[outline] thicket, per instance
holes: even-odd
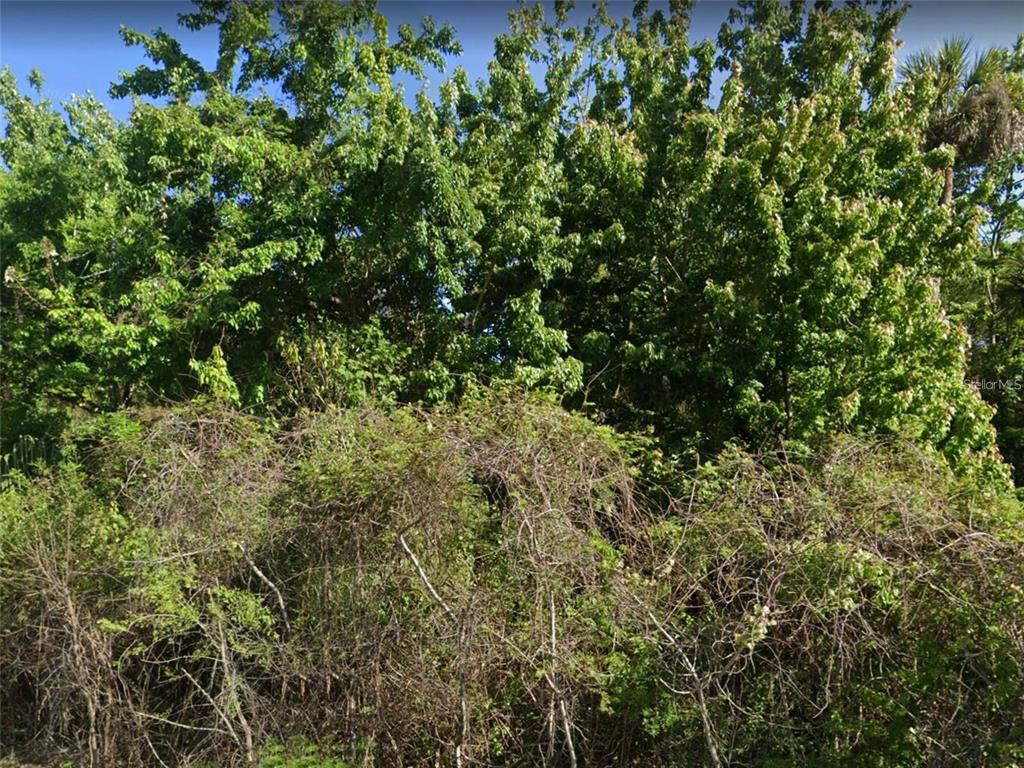
[[[804,457],[728,450],[714,463],[645,494],[637,482],[636,444],[545,401],[483,395],[454,410],[356,408],[309,415],[280,430],[233,411],[200,406],[101,417],[82,426],[65,461],[33,481],[12,475],[0,497],[0,698],[5,741],[48,756],[65,754],[91,765],[182,765],[255,759],[266,744],[331,740],[339,758],[354,764],[659,765],[1014,765],[1024,758],[1024,540],[1017,503],[964,485],[935,457],[903,443],[841,439]]]
[[[738,2],[715,40],[691,40],[689,2],[625,9],[598,3],[588,19],[565,4],[515,7],[484,76],[475,81],[458,66],[433,89],[428,78],[459,60],[456,32],[431,20],[394,30],[372,2],[199,0],[181,24],[219,32],[218,61],[208,70],[165,30],[122,32],[151,61],[115,81],[110,95],[133,100],[131,118],[119,122],[91,95],[52,105],[36,72],[24,94],[6,69],[0,75],[0,273],[0,747],[22,758],[82,765],[499,765],[1014,766],[1024,761],[1024,564],[1018,484],[1024,474],[1024,44],[974,53],[958,38],[899,63],[898,27],[906,8],[895,4]]]

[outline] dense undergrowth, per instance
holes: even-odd
[[[4,745],[25,759],[64,757],[76,765],[230,765],[254,759],[266,766],[353,765],[505,765],[1012,766],[1024,759],[1024,558],[1018,501],[958,481],[940,460],[906,444],[842,438],[814,450],[753,455],[734,448],[689,475],[679,474],[651,448],[532,396],[480,394],[456,409],[358,407],[307,414],[282,427],[206,403],[87,419],[78,427],[62,462],[36,476],[8,475],[0,502],[0,710]]]

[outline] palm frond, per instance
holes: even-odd
[[[976,88],[981,88],[1001,78],[1005,71],[1005,62],[1003,52],[997,48],[991,48],[978,53],[971,68],[964,82],[964,90],[970,90]]]

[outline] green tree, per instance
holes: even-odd
[[[986,401],[995,406],[998,443],[1005,458],[1015,466],[1018,485],[1024,477],[1024,413],[1022,409],[1024,358],[1021,320],[1023,303],[1019,287],[1021,268],[1021,237],[1024,232],[1022,186],[1024,170],[1024,38],[1019,39],[1013,50],[990,49],[977,55],[971,63],[968,43],[955,37],[935,52],[923,52],[912,57],[903,71],[909,88],[924,83],[935,95],[926,128],[926,146],[950,146],[956,153],[947,169],[943,200],[950,204],[954,193],[967,204],[958,213],[970,227],[981,218],[978,230],[981,246],[975,259],[962,265],[951,284],[949,305],[955,317],[966,325],[971,335],[970,374]]]
[[[155,396],[184,397],[216,378],[246,406],[273,406],[277,340],[308,322],[358,328],[379,317],[396,342],[428,339],[438,317],[437,284],[453,270],[430,222],[441,215],[462,216],[458,194],[437,197],[449,168],[429,132],[432,110],[410,110],[393,81],[399,71],[422,77],[423,66],[440,64],[442,52],[455,50],[450,31],[425,21],[420,35],[405,27],[391,43],[384,17],[365,4],[312,3],[281,6],[281,31],[271,32],[270,5],[211,3],[182,18],[188,25],[220,24],[221,55],[215,72],[205,72],[167,33],[124,32],[126,43],[141,44],[154,64],[126,74],[111,92],[135,100],[131,121],[117,125],[94,99],[66,105],[64,113],[19,93],[7,71],[0,96],[10,124],[0,151],[9,170],[2,176],[5,355],[6,433],[72,405],[105,411]],[[282,105],[252,89],[264,81],[278,81],[287,98]],[[419,343],[413,364],[428,364],[439,344]]]
[[[809,13],[780,2],[739,4],[715,41],[690,41],[688,2],[653,11],[640,2],[629,19],[615,20],[606,6],[578,25],[565,5],[516,9],[481,82],[457,69],[433,101],[417,83],[459,51],[453,31],[430,20],[393,30],[371,2],[243,3],[203,0],[180,20],[190,28],[216,27],[220,37],[218,61],[208,72],[169,33],[125,31],[125,42],[141,46],[151,63],[121,76],[111,93],[134,100],[132,118],[119,125],[92,99],[57,108],[22,94],[5,73],[0,100],[10,122],[3,145],[2,207],[5,433],[44,430],[75,406],[104,411],[159,397],[183,398],[201,392],[269,413],[369,390],[386,398],[437,402],[458,396],[473,379],[552,388],[622,427],[655,429],[670,449],[714,451],[735,437],[756,444],[850,429],[900,434],[941,449],[959,467],[986,463],[997,474],[989,409],[965,382],[969,306],[949,301],[980,254],[979,226],[995,198],[965,197],[956,209],[939,204],[954,148],[928,144],[936,122],[936,78],[923,74],[898,83],[895,62],[900,8],[818,5]],[[1004,73],[984,81],[1011,92],[1020,55],[992,54]],[[987,116],[962,136],[994,136]],[[985,171],[1004,142],[986,139]],[[716,68],[730,71],[720,92],[711,87]]]
[[[707,94],[715,51],[709,43],[691,45],[686,38],[685,6],[673,16],[642,15],[618,28],[588,116],[566,139],[566,224],[581,239],[572,274],[559,288],[573,352],[584,360],[589,401],[617,421],[636,427],[652,424],[675,445],[714,449],[735,437],[762,443],[781,435],[806,439],[837,428],[896,433],[939,447],[956,463],[992,453],[991,411],[965,382],[968,334],[947,316],[941,280],[978,257],[977,230],[939,204],[947,156],[942,149],[920,153],[922,132],[930,114],[930,100],[897,85],[894,54],[901,9],[817,6],[805,19],[799,6],[742,2],[719,37],[718,64],[732,70],[717,104]]]
[[[938,50],[916,52],[902,69],[904,77],[911,81],[929,80],[935,91],[925,134],[925,149],[947,146],[956,150],[955,161],[945,168],[943,200],[947,205],[953,202],[955,183],[955,170],[966,171],[983,166],[1024,148],[1024,112],[1018,87],[1009,79],[1014,73],[1014,58],[1002,49],[991,48],[979,53],[971,60],[969,42],[960,36],[945,40]]]

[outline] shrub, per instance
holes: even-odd
[[[1024,736],[1024,564],[1019,505],[1011,497],[983,493],[927,455],[902,443],[839,437],[815,451],[754,455],[732,448],[690,476],[679,475],[646,446],[537,398],[478,392],[457,409],[435,410],[371,406],[320,411],[281,428],[208,404],[91,421],[77,427],[66,463],[33,479],[12,473],[0,494],[0,711],[3,746],[30,757],[77,756],[104,764],[137,765],[258,762],[266,766],[403,764],[588,765],[1014,765]]]

